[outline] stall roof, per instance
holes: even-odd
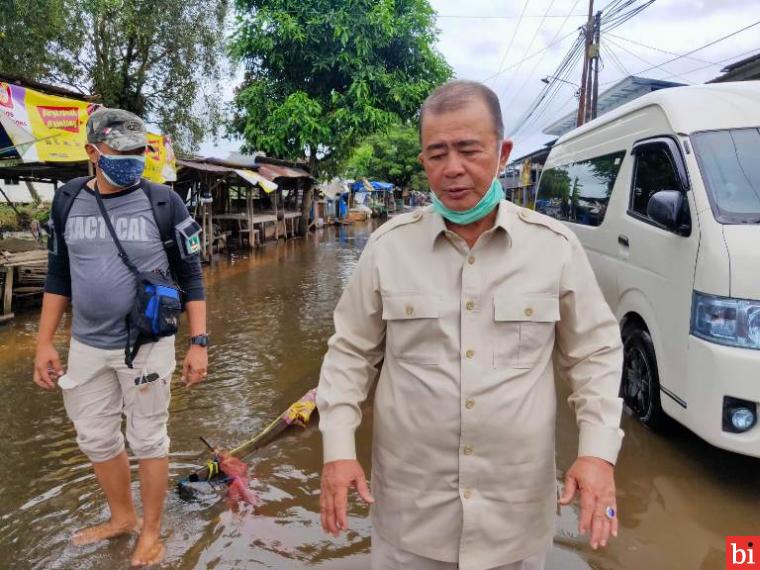
[[[311,178],[311,175],[306,171],[299,168],[295,168],[271,164],[258,163],[258,169],[259,173],[270,180],[274,180],[277,178]]]
[[[371,181],[370,184],[374,191],[390,191],[394,189],[394,185],[390,183],[377,181]],[[366,188],[362,180],[358,180],[351,185],[351,189],[355,191],[360,191]]]
[[[178,159],[177,162],[178,167],[194,169],[207,172],[212,172],[221,174],[234,172],[237,167],[229,166],[223,166],[199,160],[192,160]]]
[[[212,158],[196,158],[189,160],[178,160],[178,164],[184,167],[211,172],[224,173],[243,169],[256,171],[265,178],[272,181],[278,178],[311,178],[311,175],[305,170],[296,167],[279,164],[275,164],[259,162],[254,164],[250,161],[244,160],[237,161]]]

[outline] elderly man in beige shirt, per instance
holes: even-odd
[[[555,459],[556,398],[554,369],[571,384],[570,400],[580,431],[578,458],[567,474],[561,504],[568,504],[580,492],[580,532],[589,531],[592,548],[603,546],[618,532],[613,471],[623,434],[619,427],[622,404],[617,395],[623,360],[618,326],[599,289],[583,249],[572,232],[559,222],[505,201],[495,176],[507,161],[513,143],[504,139],[498,96],[480,83],[455,81],[438,88],[422,106],[420,159],[435,197],[432,207],[394,218],[373,233],[334,314],[335,330],[322,366],[317,398],[324,449],[321,501],[322,527],[336,535],[346,528],[347,493],[352,486],[372,508],[373,533],[371,563],[373,569],[541,570],[551,545],[557,498]],[[355,453],[354,433],[361,420],[360,403],[366,399],[380,367],[375,397],[372,466],[373,498]]]

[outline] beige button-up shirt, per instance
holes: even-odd
[[[443,219],[430,208],[394,218],[373,233],[334,313],[335,330],[323,363],[317,397],[326,461],[355,458],[354,432],[361,420],[360,403],[366,398],[384,358],[375,395],[372,484],[374,497],[373,522],[379,534],[394,546],[431,559],[459,563],[462,570],[481,570],[527,558],[551,544],[556,503],[555,436],[556,397],[553,364],[573,388],[569,403],[574,408],[580,430],[579,455],[591,455],[615,462],[623,435],[619,427],[622,403],[618,396],[622,359],[619,327],[601,293],[584,252],[575,235],[559,222],[502,200],[494,227],[482,235],[471,250],[462,238],[447,230]]]

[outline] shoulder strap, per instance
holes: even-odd
[[[175,243],[173,234],[174,210],[173,203],[169,194],[172,190],[169,187],[144,180],[142,187],[150,202],[156,224],[165,249],[171,248]]]
[[[105,224],[116,246],[119,253],[119,257],[125,265],[134,275],[139,277],[139,272],[128,256],[117,236],[110,218],[104,204],[96,183],[94,187],[94,192],[96,200]]]
[[[84,186],[92,177],[87,176],[85,177],[78,177],[71,180],[59,188],[56,193],[51,210],[51,217],[53,220],[54,226],[59,232],[63,233],[68,216],[75,200],[81,190]]]

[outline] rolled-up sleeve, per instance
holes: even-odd
[[[575,236],[571,234],[569,252],[563,269],[560,286],[560,320],[557,326],[556,362],[560,375],[570,383],[572,393],[568,400],[575,413],[580,433],[578,455],[599,457],[614,464],[617,459],[624,432],[619,428],[623,402],[618,396],[622,370],[623,352],[618,324],[602,294],[583,248]]]
[[[335,334],[328,340],[328,349],[323,361],[317,393],[317,404],[320,415],[320,428],[323,438],[324,462],[356,458],[354,433],[361,421],[362,415],[360,405],[367,397],[372,384],[377,374],[377,365],[383,359],[385,334],[385,323],[382,318],[382,305],[373,253],[377,241],[371,238],[364,250],[356,268],[334,312]]]

